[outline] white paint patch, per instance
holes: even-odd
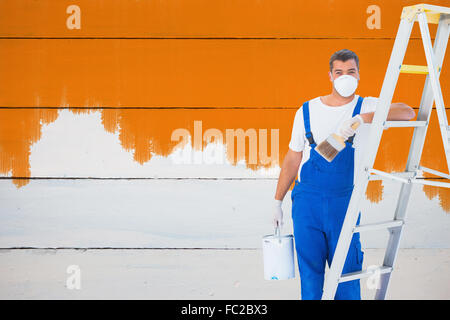
[[[267,169],[263,168],[255,171],[247,168],[244,161],[240,161],[236,166],[229,163],[226,158],[225,147],[212,144],[207,145],[203,151],[193,151],[190,143],[182,149],[177,149],[167,157],[154,154],[150,160],[142,165],[133,159],[133,152],[126,151],[121,145],[119,137],[119,130],[114,134],[107,132],[101,124],[101,112],[92,112],[88,114],[75,114],[66,109],[60,111],[58,119],[52,123],[42,127],[42,138],[31,147],[30,163],[32,176],[57,177],[173,177],[179,178],[188,177],[193,178],[202,177],[277,178],[280,170],[278,166]],[[187,154],[193,159],[207,159],[212,152],[218,152],[223,163],[208,163],[204,161],[187,163],[178,160],[183,159],[183,154]]]

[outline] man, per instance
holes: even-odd
[[[331,264],[343,222],[353,189],[355,170],[363,154],[364,138],[363,132],[368,129],[367,124],[372,122],[378,99],[373,97],[362,98],[355,94],[359,78],[359,59],[355,53],[346,49],[334,52],[329,61],[330,68],[329,78],[332,83],[332,90],[330,94],[310,100],[297,110],[294,121],[289,149],[284,159],[277,185],[274,204],[274,225],[281,227],[283,223],[282,201],[294,179],[299,175],[291,194],[294,237],[301,283],[301,299],[321,299],[323,290],[325,263]],[[330,163],[316,152],[315,147],[332,133],[336,133],[346,139],[346,146]],[[361,247],[359,233],[355,233],[352,239],[344,267],[343,273],[353,272],[362,270],[363,254]],[[339,284],[334,299],[360,299],[360,286],[359,279]],[[416,116],[412,108],[402,103],[392,103],[388,115],[388,120],[411,120]],[[357,121],[361,125],[354,131],[351,126]]]

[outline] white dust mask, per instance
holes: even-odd
[[[333,83],[334,87],[339,94],[343,97],[348,97],[352,95],[355,91],[358,85],[358,80],[354,77],[350,75],[343,75],[333,80]]]

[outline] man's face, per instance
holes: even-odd
[[[331,72],[329,72],[330,81],[333,82],[333,80],[337,78],[342,75],[349,75],[353,76],[359,80],[359,73],[357,65],[355,60],[354,59],[350,59],[344,62],[339,60],[337,60],[333,61],[333,67]]]

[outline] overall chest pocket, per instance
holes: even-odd
[[[314,150],[311,151],[311,155],[310,159],[313,167],[317,170],[325,174],[344,173],[352,173],[354,168],[354,148],[348,145],[342,151],[338,153],[334,159],[330,163],[318,153]]]

